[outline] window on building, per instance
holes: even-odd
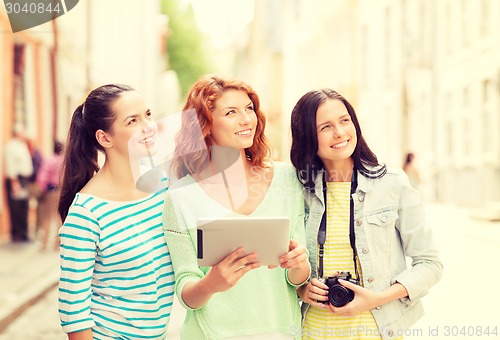
[[[426,39],[425,34],[425,29],[426,25],[425,20],[425,5],[426,5],[425,1],[422,1],[418,3],[418,25],[419,23],[418,32],[418,36],[417,38],[420,46],[419,47],[420,53],[424,52],[423,51],[425,39]],[[422,58],[422,55],[419,55],[419,58]]]
[[[454,135],[453,122],[450,118],[447,123],[446,131],[447,139],[447,149],[448,153],[447,153],[450,160],[453,161],[454,157]]]
[[[295,0],[292,2],[293,12],[293,13],[295,21],[300,21],[301,16],[301,12],[303,11],[302,5],[303,6],[302,0]]]
[[[445,12],[443,16],[445,21],[445,39],[446,53],[451,53],[453,44],[453,16],[452,7],[450,1],[451,0],[448,0],[445,5]]]
[[[388,81],[391,77],[391,68],[393,63],[391,58],[392,46],[392,31],[391,27],[392,23],[392,9],[388,6],[385,10],[385,21],[384,32],[385,38],[384,36],[385,44],[384,52],[385,72],[385,76]]]
[[[474,136],[470,108],[471,101],[470,96],[470,91],[468,87],[463,88],[463,96],[462,100],[463,106],[463,127],[462,125],[463,133],[462,137],[463,139],[463,150],[465,155],[467,156],[471,155],[473,145],[473,134]]]
[[[469,21],[470,16],[469,1],[467,0],[462,0],[461,7],[461,14],[460,12],[461,20],[461,29],[460,27],[461,32],[462,44],[463,46],[467,46],[470,42],[471,26],[470,28]]]
[[[14,111],[14,120],[17,122],[21,122],[26,123],[25,93],[24,89],[25,87],[24,81],[25,65],[25,46],[21,44],[14,44],[14,61],[13,65],[14,69],[14,85],[13,83],[14,105],[13,109]]]
[[[479,5],[480,7],[480,33],[482,37],[486,37],[489,33],[489,14],[490,8],[489,4],[490,0],[481,0]]]
[[[482,125],[482,129],[481,133],[482,139],[481,145],[482,151],[486,154],[490,153],[493,149],[492,145],[492,141],[494,140],[492,132],[494,122],[492,121],[493,109],[492,99],[492,95],[491,91],[493,90],[492,82],[487,79],[482,82],[482,117],[481,121]]]
[[[454,133],[453,125],[456,119],[454,121],[453,108],[453,97],[451,93],[447,93],[444,109],[447,113],[447,117],[445,130],[446,142],[447,142],[446,146],[446,154],[449,160],[453,160],[455,150],[454,145]]]
[[[368,34],[368,29],[366,25],[363,25],[361,29],[361,53],[362,59],[361,64],[362,62],[361,69],[361,80],[362,84],[366,87],[368,86],[368,80],[369,74],[368,76],[369,68],[369,57]]]

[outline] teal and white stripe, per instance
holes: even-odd
[[[63,330],[68,333],[91,328],[95,339],[127,338],[140,339],[161,339],[165,338],[173,300],[174,288],[174,276],[169,252],[163,236],[162,217],[165,189],[143,199],[130,202],[116,202],[104,200],[91,195],[77,194],[59,234],[61,241],[61,274],[59,288],[59,313]]]

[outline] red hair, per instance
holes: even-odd
[[[196,176],[209,165],[210,157],[208,151],[213,142],[209,135],[213,124],[212,112],[215,108],[215,104],[225,91],[230,90],[244,91],[252,101],[257,118],[257,125],[253,143],[251,147],[245,149],[246,158],[250,160],[252,166],[263,167],[270,157],[270,148],[266,137],[264,133],[266,121],[263,113],[260,108],[260,99],[252,87],[240,80],[211,75],[202,77],[195,82],[189,91],[186,102],[183,108],[181,129],[176,136],[173,166],[173,173],[179,178],[183,177],[188,174]],[[198,120],[193,120],[189,111],[194,109]],[[198,136],[200,128],[203,140],[193,140],[193,136]],[[205,143],[205,147],[200,143]]]

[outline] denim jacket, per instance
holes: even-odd
[[[420,298],[427,294],[429,288],[439,281],[442,275],[442,265],[432,238],[432,233],[426,220],[419,192],[411,187],[407,175],[400,169],[388,169],[385,175],[378,179],[369,179],[358,172],[358,185],[353,195],[354,209],[354,219],[356,247],[363,274],[364,287],[373,291],[382,291],[397,282],[403,285],[409,293],[407,297],[390,302],[371,310],[383,339],[390,339],[400,336],[424,314]],[[311,277],[317,277],[317,235],[322,216],[325,209],[323,195],[322,173],[315,178],[315,193],[305,190],[306,228],[307,245],[312,271]],[[411,266],[407,267],[406,256],[412,259]],[[303,312],[308,307],[304,303]]]

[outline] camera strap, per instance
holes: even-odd
[[[322,217],[318,233],[319,255],[318,274],[318,278],[323,278],[323,270],[324,246],[326,239],[327,200],[326,169],[323,173],[323,190],[324,204],[325,208]],[[357,186],[357,170],[353,167],[353,172],[351,180],[350,197],[350,221],[349,234],[350,244],[353,251],[353,259],[356,277],[356,279],[359,279],[358,269],[357,262],[357,252],[355,244],[354,216],[354,206],[353,197],[352,197],[356,190]]]

